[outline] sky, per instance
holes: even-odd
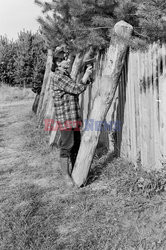
[[[36,20],[38,16],[42,16],[41,9],[40,7],[35,4],[34,5],[34,0],[0,0],[0,35],[4,35],[6,34],[9,39],[12,40],[16,40],[18,36],[18,33],[24,29],[26,30],[30,30],[33,32],[37,31],[39,27],[39,25]]]

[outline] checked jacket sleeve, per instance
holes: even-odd
[[[60,90],[65,91],[67,93],[79,95],[80,93],[84,92],[87,86],[87,84],[83,84],[82,82],[76,84],[70,77],[70,76],[60,73],[62,72],[56,71],[58,72],[52,73],[51,78],[52,82],[54,86],[53,87]]]
[[[66,123],[70,123],[73,128],[76,128],[78,123],[82,121],[81,116],[81,111],[80,111],[78,95],[84,91],[85,91],[87,85],[79,83],[79,84],[74,82],[69,75],[63,73],[57,70],[55,73],[51,73],[51,85],[52,95],[54,102],[55,114],[56,120],[61,126],[63,128],[67,127]]]

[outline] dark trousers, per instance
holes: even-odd
[[[73,129],[69,131],[65,130],[60,131],[60,145],[59,143],[60,149],[60,157],[62,158],[66,158],[66,157],[70,158],[73,167],[77,156],[77,154],[80,146],[81,136],[80,131],[76,131]]]

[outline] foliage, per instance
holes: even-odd
[[[39,0],[35,0],[36,3],[42,7],[45,16],[39,18],[39,21],[42,27],[42,31],[49,47],[54,48],[62,44],[62,43],[66,44],[74,51],[78,50],[81,51],[89,47],[92,47],[100,49],[107,47],[113,34],[112,29],[115,23],[121,20],[123,20],[129,23],[134,27],[133,46],[138,47],[142,45],[144,40],[147,42],[155,41],[163,38],[164,34],[165,24],[166,19],[165,15],[166,9],[166,5],[164,0],[150,0],[146,1],[130,0],[60,0],[53,0],[50,2],[40,2]],[[140,41],[141,38],[143,41]]]
[[[31,32],[21,31],[18,37],[18,40],[14,42],[9,40],[5,37],[1,37],[0,42],[0,65],[1,63],[0,72],[0,80],[10,85],[16,85],[29,87],[35,85],[41,86],[43,78],[45,67],[46,51],[44,41],[39,33],[33,34]]]
[[[15,65],[16,51],[16,44],[13,42],[8,42],[10,41],[6,38],[8,37],[2,37],[1,35],[0,40],[0,81],[5,82],[11,85],[15,84],[14,83],[14,78],[15,68],[14,63]]]
[[[151,41],[160,39],[161,40],[165,40],[166,38],[165,30],[166,28],[166,2],[163,0],[148,0],[145,2],[143,2],[138,6],[137,15],[139,18],[139,23],[140,29],[144,34],[148,35],[148,36]]]
[[[58,1],[52,1],[52,5],[47,3],[43,4],[38,1],[35,1],[43,8],[43,12],[51,11],[52,15],[47,15],[45,19],[40,17],[38,20],[42,26],[42,30],[50,47],[56,47],[63,43],[67,44],[71,49],[75,50],[83,50],[90,46],[101,48],[105,47],[108,43],[110,39],[109,36],[109,30],[113,27],[114,23],[114,16],[113,11],[116,5],[116,1],[112,0],[103,2],[104,1],[92,1],[94,0],[86,1],[87,0],[79,1],[78,0],[72,1],[60,0]],[[104,29],[100,29],[99,26],[104,26],[109,27]]]
[[[69,49],[75,53],[79,51],[83,51],[88,48],[91,47],[99,49],[104,49],[109,43],[113,35],[113,27],[118,20],[123,20],[131,24],[134,28],[134,35],[132,40],[130,46],[136,49],[144,47],[145,43],[159,40],[165,40],[166,36],[164,31],[166,27],[166,4],[164,0],[149,0],[145,1],[131,0],[59,0],[53,0],[50,2],[40,2],[39,0],[35,0],[36,3],[41,6],[44,14],[44,16],[38,19],[42,27],[42,37],[39,33],[34,34],[24,31],[19,34],[18,40],[14,42],[7,39],[7,37],[0,37],[0,81],[6,82],[7,84],[25,86],[34,86],[33,90],[38,93],[40,90],[45,68],[46,50],[46,46],[53,49],[60,45],[64,44],[68,46]],[[44,37],[45,41],[41,38]]]

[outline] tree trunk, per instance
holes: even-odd
[[[113,45],[111,44],[103,60],[99,65],[102,65],[96,74],[94,85],[93,87],[98,86],[98,91],[97,91],[92,105],[92,109],[89,116],[89,123],[91,123],[91,128],[85,127],[80,147],[74,168],[72,173],[72,177],[75,183],[79,187],[85,183],[95,151],[98,141],[101,129],[100,126],[100,122],[104,121],[108,111],[112,103],[118,84],[119,79],[125,59],[126,54],[128,47],[127,41],[130,39],[133,27],[124,21],[120,21],[115,25],[114,29],[116,36],[115,40]]]

